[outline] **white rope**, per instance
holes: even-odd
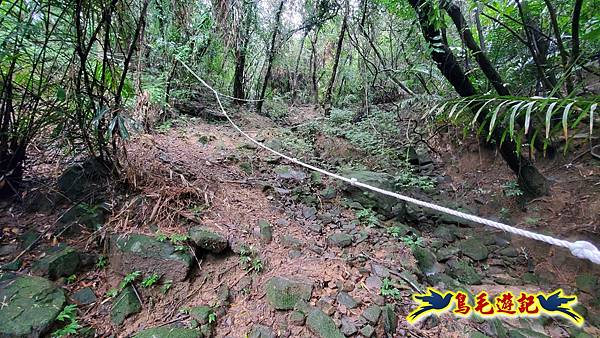
[[[600,252],[592,243],[585,241],[581,241],[571,242],[540,234],[530,231],[521,229],[505,224],[462,212],[389,191],[360,182],[355,178],[347,178],[303,162],[272,149],[260,142],[256,140],[238,127],[232,120],[226,112],[220,99],[221,94],[209,85],[192,70],[182,61],[177,59],[195,78],[214,93],[220,108],[223,114],[229,122],[236,130],[253,143],[262,148],[278,156],[311,170],[348,183],[354,186],[370,190],[414,204],[440,212],[452,215],[463,219],[493,227],[511,233],[557,246],[568,248],[574,256],[592,261],[593,263],[600,264]]]

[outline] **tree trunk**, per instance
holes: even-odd
[[[244,2],[242,6],[243,16],[244,18],[243,25],[237,35],[236,47],[234,52],[235,56],[235,68],[233,88],[233,97],[237,98],[242,100],[233,100],[235,104],[243,104],[243,101],[246,97],[244,86],[245,80],[246,54],[249,41],[250,28],[251,22],[251,16],[247,8],[246,2]]]
[[[270,80],[272,69],[272,65],[275,55],[276,41],[279,29],[281,15],[285,1],[286,0],[281,0],[278,6],[275,19],[274,27],[271,39],[271,43],[267,61],[267,67],[264,79],[256,109],[259,116],[262,112],[262,106],[269,80]]]
[[[567,93],[570,94],[573,90],[573,84],[572,79],[570,74],[569,57],[564,46],[558,22],[556,11],[550,0],[544,0],[550,16],[550,22],[556,41],[557,46],[560,54],[562,66],[566,76],[566,85]]]
[[[460,96],[465,97],[476,95],[476,92],[472,84],[458,63],[454,55],[447,44],[439,44],[439,38],[442,33],[429,18],[432,9],[430,3],[426,0],[408,0],[410,4],[414,9],[417,14],[424,38],[432,48],[431,55],[438,68]],[[548,185],[546,180],[532,163],[527,159],[516,154],[516,144],[508,138],[501,142],[503,130],[497,126],[492,133],[491,137],[496,143],[503,158],[511,169],[517,175],[520,186],[531,196],[541,196],[548,193]],[[487,114],[483,113],[478,116],[478,122],[484,125]],[[477,110],[481,107],[481,103],[472,103],[470,109]]]
[[[304,48],[304,44],[306,37],[309,32],[308,28],[304,33],[301,40],[300,44],[300,48],[295,62],[295,66],[293,74],[292,87],[292,103],[294,103],[296,99],[297,95],[298,79],[298,74],[300,59]]]
[[[319,99],[318,87],[317,70],[317,59],[318,55],[316,50],[318,38],[319,30],[321,29],[316,29],[311,40],[311,75],[312,89],[314,100],[315,105],[318,105]]]
[[[325,98],[323,103],[325,114],[325,116],[329,116],[331,111],[332,92],[335,81],[338,66],[343,45],[343,40],[346,32],[347,26],[347,21],[349,13],[349,4],[347,0],[345,3],[345,10],[339,35],[337,45],[331,77],[327,88]]]

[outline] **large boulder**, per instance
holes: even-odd
[[[87,197],[95,197],[90,195],[90,192],[97,191],[97,187],[101,185],[102,179],[108,176],[109,172],[106,166],[102,164],[99,160],[92,158],[80,163],[76,164],[66,169],[59,177],[57,183],[58,189],[61,194],[72,201],[76,201],[81,200]]]
[[[395,198],[347,184],[342,188],[347,198],[351,200],[359,203],[366,208],[370,208],[387,217],[397,216],[405,210],[404,205],[405,203]],[[348,170],[341,173],[344,177],[355,178],[357,181],[389,191],[396,191],[394,176],[386,173],[381,173],[363,170]]]
[[[140,271],[145,274],[156,273],[166,280],[171,280],[175,282],[184,280],[186,277],[192,264],[192,259],[191,255],[185,252],[176,251],[174,246],[167,242],[161,242],[154,238],[149,236],[138,234],[133,234],[125,236],[112,236],[110,242],[110,250],[109,254],[110,266],[113,270],[123,275],[136,271]]]
[[[48,280],[41,277],[31,276],[27,276],[17,277],[13,275],[5,274],[0,282],[0,300],[3,304],[0,307],[0,337],[39,337],[46,333],[65,304],[66,298],[63,291],[55,286]]]
[[[61,277],[67,277],[77,272],[82,265],[79,253],[70,247],[62,247],[60,246],[50,250],[52,251],[46,256],[33,264],[33,270],[48,276],[50,279],[55,280]]]
[[[292,310],[299,301],[308,301],[311,297],[313,288],[312,284],[299,281],[295,281],[284,277],[272,277],[266,284],[266,295],[268,300],[275,309],[282,310]]]

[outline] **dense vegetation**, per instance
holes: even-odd
[[[148,128],[176,108],[184,109],[198,94],[200,87],[178,60],[185,62],[220,91],[240,99],[266,99],[250,106],[261,114],[277,116],[284,105],[316,104],[328,117],[335,106],[352,111],[354,123],[379,112],[372,106],[411,98],[428,105],[430,113],[423,118],[429,123],[448,120],[478,131],[483,141],[496,146],[527,192],[538,196],[548,190],[544,179],[521,149],[527,144],[533,153],[550,154],[559,148],[568,152],[569,137],[583,131],[592,136],[597,105],[600,45],[599,1],[534,0],[498,1],[366,0],[259,1],[247,0],[213,1],[115,0],[37,1],[10,0],[0,3],[0,188],[5,195],[17,191],[27,159],[28,146],[41,135],[68,155],[85,153],[98,158],[118,175],[122,144],[134,127]]]

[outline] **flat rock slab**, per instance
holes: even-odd
[[[300,301],[307,301],[311,298],[313,286],[308,283],[297,281],[282,277],[272,277],[266,284],[266,295],[268,300],[275,309],[280,310],[289,310],[294,309],[295,305]]]
[[[113,302],[111,310],[111,319],[113,323],[117,325],[121,325],[127,317],[133,314],[138,313],[141,309],[141,305],[133,287],[128,286],[117,295]]]
[[[319,309],[313,309],[309,314],[307,318],[306,323],[309,329],[315,336],[323,338],[343,338],[345,337],[337,327],[334,321],[321,310]]]
[[[147,329],[139,332],[134,335],[134,338],[201,338],[202,334],[198,331],[193,329],[169,327],[159,327]]]
[[[186,277],[192,264],[192,258],[188,253],[176,251],[174,246],[166,242],[161,242],[154,238],[149,236],[138,234],[133,234],[126,236],[112,236],[110,242],[110,252],[109,257],[111,269],[123,275],[127,275],[133,271],[140,271],[145,274],[156,273],[166,280],[171,280],[175,282],[183,281]]]
[[[65,304],[66,298],[63,291],[55,286],[48,280],[42,277],[30,276],[25,276],[19,277],[13,276],[2,280],[0,283],[0,300],[7,305],[0,306],[0,337],[38,337],[46,333]]]
[[[220,253],[226,250],[229,245],[227,239],[222,236],[221,235],[210,230],[202,227],[193,227],[187,232],[190,238],[196,245],[198,247],[213,253]]]

